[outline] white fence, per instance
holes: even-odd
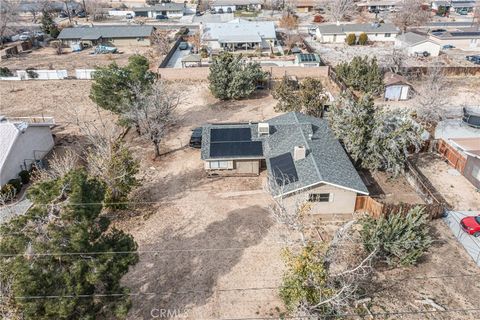
[[[112,11],[108,11],[108,15],[111,16],[121,16],[125,17],[128,14],[132,14],[130,15],[135,16],[135,13],[132,11],[127,10],[123,11],[118,10],[114,10]]]
[[[20,77],[22,81],[23,80],[33,79],[44,80],[57,80],[66,78],[68,76],[67,71],[68,70],[32,70],[32,72],[34,72],[39,76],[37,77],[30,77],[30,76],[26,70],[20,70],[18,71],[17,72],[17,77]]]
[[[92,79],[92,75],[95,70],[96,69],[76,69],[75,71],[75,75],[77,79],[88,79],[88,80]]]
[[[17,70],[15,76],[9,77],[0,77],[0,81],[9,81],[32,80],[60,80],[68,78],[68,74],[67,70],[31,70],[39,76],[37,77],[30,77],[27,70]],[[92,75],[95,69],[75,69],[75,74],[72,78],[90,80],[92,79]]]

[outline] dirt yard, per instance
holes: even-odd
[[[73,52],[67,48],[64,49],[64,53],[60,55],[56,54],[55,48],[47,47],[33,50],[31,53],[23,53],[18,56],[0,61],[0,67],[7,67],[11,70],[24,70],[28,68],[43,69],[54,69],[59,70],[66,69],[69,73],[69,75],[73,75],[75,69],[93,69],[97,66],[103,66],[115,62],[119,65],[126,65],[129,57],[135,54],[145,54],[152,49],[149,47],[136,47],[122,46],[117,49],[122,53],[114,54],[90,54],[93,50],[91,47],[80,52]]]
[[[447,164],[440,156],[433,154],[425,154],[418,159],[417,166],[421,171],[430,181],[436,189],[452,207],[453,210],[459,211],[480,210],[480,193],[476,191],[474,186],[464,177],[457,171]]]
[[[279,318],[283,309],[278,290],[284,269],[281,254],[285,239],[297,240],[296,236],[288,233],[271,219],[267,211],[268,199],[262,188],[264,176],[251,178],[207,178],[204,173],[199,150],[186,147],[192,128],[211,122],[259,121],[275,115],[273,98],[264,91],[252,99],[233,102],[217,102],[208,92],[206,83],[176,83],[177,89],[184,93],[184,98],[178,110],[180,118],[178,123],[162,144],[163,156],[153,162],[153,147],[131,132],[125,137],[141,164],[142,185],[132,196],[138,203],[133,210],[119,214],[115,222],[116,226],[132,234],[139,245],[140,262],[123,278],[123,283],[131,289],[133,305],[128,319],[151,319],[162,312],[176,315],[176,319]],[[428,297],[447,308],[463,308],[476,307],[480,291],[478,283],[467,277],[443,277],[423,279],[425,277],[479,273],[469,258],[440,220],[433,223],[439,241],[418,267],[401,270],[382,272],[374,285],[379,291],[373,296],[371,312],[417,311],[426,309],[414,300]],[[2,82],[0,93],[2,97],[0,113],[9,116],[24,116],[37,115],[54,116],[61,125],[54,131],[58,135],[67,135],[76,131],[70,114],[64,111],[70,109],[94,120],[98,112],[88,97],[90,81],[67,81],[48,81]],[[318,220],[317,228],[323,239],[329,240],[341,223]],[[446,313],[435,319],[474,319],[468,315]],[[378,319],[434,319],[426,315],[417,316],[378,317]],[[395,183],[385,181],[384,193],[395,194]]]

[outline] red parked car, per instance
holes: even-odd
[[[480,236],[480,215],[476,216],[470,216],[463,218],[460,222],[460,224],[463,230],[471,235],[478,237]]]

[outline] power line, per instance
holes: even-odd
[[[0,253],[0,257],[12,257],[27,256],[32,257],[55,256],[85,256],[92,255],[127,254],[150,254],[190,252],[207,252],[230,251],[246,250],[252,248],[249,246],[247,247],[237,247],[215,248],[190,248],[172,249],[150,250],[124,251],[103,251],[81,252],[64,252],[26,253],[15,253],[17,254]],[[410,241],[400,241],[371,243],[371,245],[386,244],[413,243],[419,243],[415,239]],[[303,244],[299,243],[295,245],[286,243],[278,247],[282,248],[287,247],[303,247]],[[352,243],[336,245],[340,247],[358,246],[360,244]],[[255,250],[249,252],[257,252],[262,253],[272,251],[267,248],[263,250]],[[438,239],[440,240],[432,240],[432,242],[438,242],[445,243],[448,241]],[[314,243],[325,243],[324,241],[320,241],[311,241]]]
[[[15,299],[29,300],[48,299],[86,298],[116,297],[131,296],[129,297],[141,296],[164,296],[175,295],[198,294],[220,292],[250,291],[277,290],[286,287],[282,286],[271,286],[269,287],[258,287],[236,288],[227,288],[212,290],[194,290],[176,291],[154,292],[121,293],[97,294],[84,294],[76,295],[72,294],[60,295],[40,295],[18,296],[14,296]],[[397,279],[388,279],[397,282],[408,280],[420,280],[444,278],[456,278],[475,277],[479,275],[473,273],[471,274],[449,275],[441,275],[418,277],[410,277],[412,278],[405,277]],[[304,288],[311,288],[316,286],[300,286]]]

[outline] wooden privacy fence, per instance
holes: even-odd
[[[431,219],[435,219],[440,218],[443,216],[445,208],[444,204],[440,203],[424,204],[411,204],[405,203],[395,204],[383,203],[369,196],[357,196],[356,201],[355,207],[355,211],[365,212],[375,218],[386,217],[391,214],[395,214],[400,213],[405,214],[411,209],[418,206],[422,207],[424,209],[424,213]]]
[[[454,148],[447,143],[442,139],[440,139],[437,143],[436,148],[438,153],[444,157],[449,163],[449,164],[461,173],[463,174],[465,168],[466,162],[467,159],[460,154],[459,151]]]

